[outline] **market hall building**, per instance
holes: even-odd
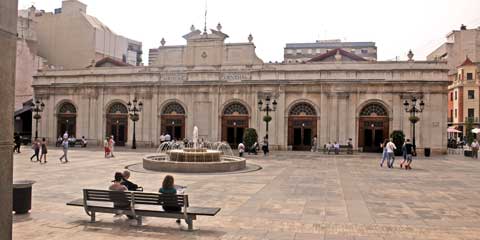
[[[255,128],[260,138],[266,135],[264,118],[265,112],[259,111],[258,103],[261,99],[265,107],[266,98],[277,101],[276,110],[268,114],[272,117],[268,131],[270,146],[274,149],[310,150],[313,136],[317,136],[319,146],[336,141],[344,145],[350,137],[353,141],[354,147],[364,151],[377,151],[381,142],[394,130],[402,130],[408,138],[412,138],[409,118],[410,114],[405,112],[403,102],[414,97],[425,101],[425,107],[416,126],[416,140],[418,150],[428,146],[435,153],[446,151],[448,69],[445,63],[418,61],[368,61],[352,53],[337,49],[319,55],[306,62],[294,63],[264,63],[256,54],[252,35],[248,36],[245,43],[224,43],[227,37],[220,25],[209,33],[192,28],[184,37],[187,45],[169,46],[162,38],[162,46],[150,52],[151,66],[123,66],[107,60],[83,69],[41,71],[35,78],[33,85],[35,98],[46,104],[39,123],[39,137],[46,137],[51,143],[66,131],[78,138],[85,136],[91,144],[101,145],[106,136],[114,135],[117,145],[131,146],[133,135],[133,123],[129,118],[127,103],[136,98],[144,104],[136,125],[137,146],[150,147],[158,146],[160,135],[168,132],[175,139],[192,138],[193,127],[198,126],[200,138],[211,141],[228,141],[233,147],[240,142],[246,128]]]

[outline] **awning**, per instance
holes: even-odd
[[[480,133],[480,128],[475,128],[471,130],[471,132],[476,134]]]
[[[462,132],[454,128],[450,127],[447,129],[448,134],[449,133],[460,133]]]
[[[16,117],[24,113],[32,110],[32,107],[30,106],[25,106],[25,105],[20,109],[15,111],[14,113],[14,117]]]

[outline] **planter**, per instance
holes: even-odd
[[[424,156],[426,157],[430,157],[431,153],[431,149],[429,148],[424,148]]]
[[[32,186],[35,182],[36,181],[25,180],[23,181],[15,181],[13,184],[13,208],[12,210],[17,214],[26,214],[31,208],[32,190]]]

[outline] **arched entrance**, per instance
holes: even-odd
[[[161,128],[162,130],[161,134],[167,133],[171,135],[171,140],[181,140],[185,138],[185,118],[186,112],[182,105],[176,102],[173,102],[168,104],[162,109],[161,114]]]
[[[249,115],[248,110],[242,103],[234,102],[227,105],[223,111],[222,118],[222,141],[228,142],[232,148],[236,149],[239,143],[243,142],[243,137],[245,129],[249,127]]]
[[[311,148],[313,138],[316,134],[317,130],[317,115],[315,110],[313,106],[308,103],[303,102],[296,104],[290,109],[288,119],[288,145],[292,146],[292,150],[310,150]]]
[[[66,102],[61,104],[58,110],[57,115],[57,136],[63,136],[64,133],[67,132],[69,136],[74,136],[79,139],[79,136],[76,136],[76,119],[77,113],[76,108],[72,103]]]
[[[115,146],[124,146],[127,141],[128,131],[128,112],[127,108],[124,104],[116,102],[112,104],[108,109],[107,113],[106,132],[106,136],[114,136]]]
[[[361,110],[359,118],[359,140],[358,138],[359,147],[362,147],[364,152],[381,152],[382,150],[380,146],[384,139],[388,138],[389,134],[389,121],[387,109],[383,105],[379,103],[372,103],[367,105]]]

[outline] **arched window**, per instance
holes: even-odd
[[[110,106],[108,113],[111,114],[127,114],[128,112],[127,107],[121,103],[114,103],[114,104]]]
[[[185,115],[186,111],[185,110],[179,103],[173,102],[174,103],[169,103],[169,104],[165,106],[162,112],[162,114],[176,114]]]
[[[384,106],[378,103],[371,103],[364,107],[360,113],[360,116],[368,117],[371,116],[388,116],[387,110],[386,110]]]
[[[62,104],[59,109],[58,113],[61,114],[76,114],[76,110],[75,106],[72,103],[66,102]]]
[[[223,114],[226,115],[248,115],[248,111],[246,107],[243,104],[236,102],[229,104],[224,110]]]
[[[289,113],[289,115],[296,116],[302,115],[309,116],[316,116],[316,112],[313,106],[307,103],[298,103],[292,107]]]

